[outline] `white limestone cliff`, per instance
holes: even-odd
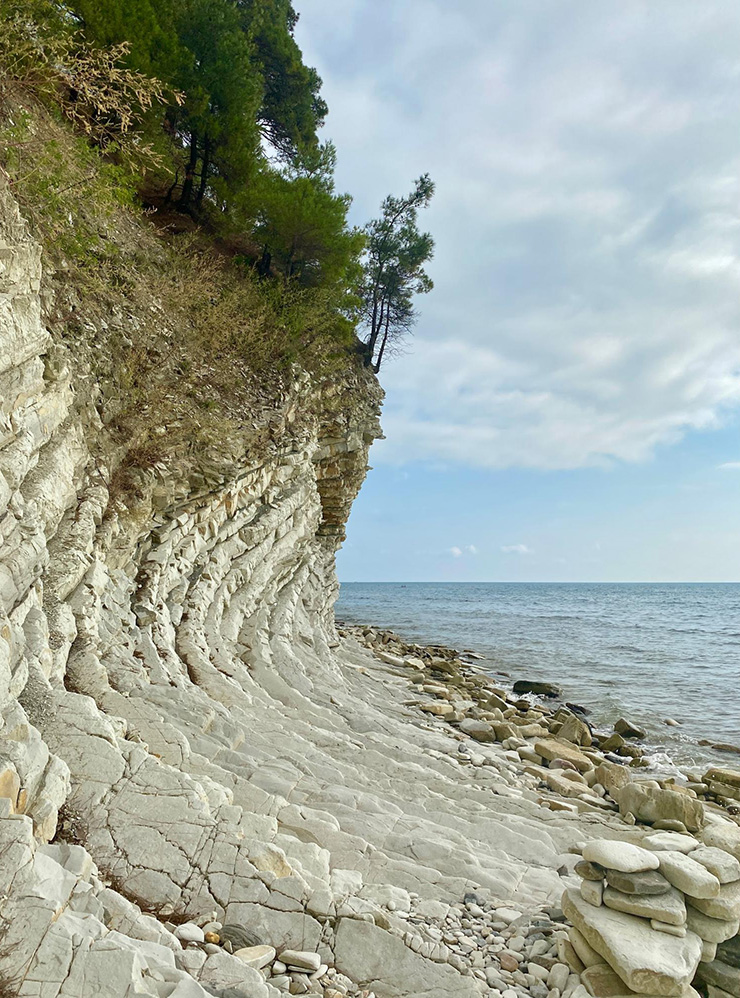
[[[149,470],[137,506],[128,508],[110,493],[112,455],[95,405],[97,386],[90,356],[48,332],[43,322],[40,255],[6,189],[0,200],[0,913],[3,927],[0,976],[25,996],[270,996],[281,992],[229,954],[186,950],[170,929],[182,917],[242,925],[272,947],[317,951],[341,973],[380,996],[465,997],[489,992],[479,977],[461,974],[442,946],[425,955],[412,947],[403,915],[414,896],[447,905],[475,889],[524,909],[559,897],[562,885],[555,869],[582,829],[510,787],[505,766],[477,772],[475,783],[461,781],[454,740],[443,728],[411,718],[402,681],[357,644],[336,638],[334,557],[350,507],[365,475],[368,447],[378,433],[379,388],[370,380],[360,383],[352,405],[318,405],[310,382],[301,378],[270,412],[269,433],[230,440],[165,473]]]

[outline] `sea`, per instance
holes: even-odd
[[[703,741],[740,746],[740,584],[482,583],[342,583],[336,611],[336,620],[391,629],[407,640],[421,644],[439,644],[472,651],[483,657],[479,664],[506,688],[520,678],[553,682],[563,689],[563,699],[587,707],[591,724],[606,731],[621,715],[645,728],[651,770],[663,773],[677,772],[678,766],[702,773],[709,764],[740,768],[740,755],[699,744]],[[667,718],[679,722],[677,726],[665,725]]]

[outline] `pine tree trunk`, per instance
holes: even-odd
[[[270,273],[272,257],[267,244],[264,244],[261,258],[260,259],[257,264],[257,273],[262,278],[268,277]]]
[[[210,142],[207,135],[204,141],[203,159],[201,169],[201,174],[199,188],[196,197],[196,204],[200,207],[204,197],[208,181],[208,174],[210,167]]]
[[[390,311],[387,314],[385,325],[385,329],[380,349],[376,363],[374,366],[374,371],[377,375],[380,369],[383,357],[389,334]]]
[[[372,320],[371,325],[371,334],[366,345],[367,351],[366,366],[371,366],[377,340],[383,326],[384,316],[384,302],[381,298],[380,305],[380,311],[378,315],[378,301],[374,303]]]
[[[175,176],[174,180],[172,184],[169,188],[163,203],[163,205],[169,205],[171,202],[172,196],[179,182],[179,170],[175,172]]]
[[[178,202],[178,207],[182,210],[188,210],[191,201],[198,158],[198,140],[197,133],[194,129],[191,133],[189,159],[186,169],[186,173],[180,198]]]

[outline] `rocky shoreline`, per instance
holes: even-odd
[[[451,721],[476,741],[500,741],[508,751],[525,750],[518,755],[523,762],[552,764],[552,747],[544,744],[540,753],[521,741],[555,734],[559,741],[570,742],[594,760],[647,771],[651,766],[648,749],[643,745],[648,732],[621,716],[610,731],[597,730],[589,720],[590,708],[564,700],[560,687],[546,680],[517,680],[507,689],[479,664],[481,657],[471,650],[460,651],[439,645],[423,645],[407,642],[392,631],[363,625],[339,624],[341,633],[355,638],[389,664],[416,671],[416,681],[410,680],[411,687],[418,696],[428,694],[435,699],[418,704],[421,710]],[[658,788],[684,791],[701,801],[717,804],[734,820],[740,823],[740,794],[735,785],[732,767],[708,766],[702,774],[695,768],[674,766],[680,777],[649,773]],[[669,814],[656,817],[656,828],[681,832],[696,831],[696,818],[688,817],[688,827],[682,820],[692,809],[673,804]],[[546,785],[568,799],[577,796],[585,803],[605,808],[603,786],[596,782],[596,794],[603,799],[600,805],[594,799],[594,793],[573,794],[572,789],[548,773]],[[620,812],[630,823],[635,816],[643,820],[639,808],[651,815],[652,807],[633,796],[638,792],[631,788]],[[448,693],[464,693],[462,711],[438,704],[434,700],[449,700]],[[560,749],[553,768],[567,768],[558,760],[569,761]],[[704,744],[717,748],[731,748],[705,740]],[[667,717],[664,723],[673,727],[679,722]],[[476,727],[473,722],[482,720],[488,727]],[[611,779],[622,780],[613,768]],[[465,698],[474,701],[466,707]]]
[[[713,767],[703,774],[686,772],[683,780],[639,778],[646,764],[638,742],[646,733],[622,717],[611,732],[597,732],[589,726],[585,708],[575,704],[549,706],[542,700],[557,698],[558,688],[541,681],[519,681],[507,692],[477,666],[474,653],[407,643],[391,631],[344,625],[339,633],[354,639],[405,676],[412,698],[406,703],[437,724],[450,726],[458,740],[459,765],[476,771],[492,764],[491,750],[511,764],[520,793],[534,795],[542,808],[575,816],[606,815],[614,822],[615,840],[576,845],[558,872],[566,885],[561,907],[550,906],[536,913],[503,912],[473,896],[465,899],[461,934],[444,934],[468,972],[487,982],[492,994],[509,998],[570,998],[571,994],[607,998],[635,994],[675,996],[696,994],[695,988],[712,998],[740,995],[740,771]],[[632,828],[636,844],[620,840]]]

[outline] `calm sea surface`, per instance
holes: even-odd
[[[709,762],[739,767],[740,757],[697,745],[700,738],[740,745],[740,584],[672,584],[344,583],[336,611],[337,620],[389,628],[417,643],[438,643],[472,650],[484,656],[483,666],[505,684],[524,678],[557,682],[566,698],[592,710],[590,720],[598,725],[624,716],[646,727],[655,768],[671,770],[670,761],[701,766]],[[682,722],[678,728],[664,725],[665,717]]]

